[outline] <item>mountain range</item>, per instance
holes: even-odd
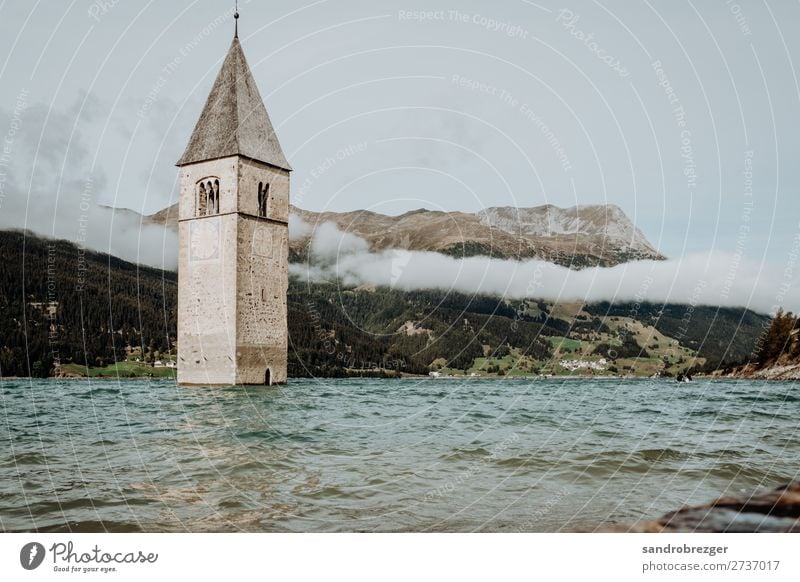
[[[324,376],[430,374],[509,375],[523,374],[674,375],[691,369],[710,371],[751,362],[760,336],[771,319],[746,309],[693,306],[690,326],[686,324],[686,306],[639,303],[555,303],[532,298],[516,302],[506,298],[435,290],[402,290],[379,287],[343,287],[340,283],[290,281],[288,308],[291,376]],[[0,247],[6,260],[0,266],[0,375],[105,374],[151,375],[159,371],[144,364],[158,360],[175,361],[177,273],[137,265],[109,255],[87,251],[65,241],[52,241],[18,231],[0,231]],[[515,259],[540,258],[575,268],[593,265],[614,265],[637,259],[664,259],[617,206],[601,205],[561,209],[549,205],[526,209],[490,208],[474,214],[420,209],[394,217],[366,211],[320,213],[291,208],[291,259],[301,261],[317,226],[330,223],[365,240],[372,251],[398,248],[457,256],[487,255]],[[130,210],[114,210],[131,222],[177,229],[177,206],[144,217]],[[54,274],[47,269],[54,256],[59,267]]]
[[[617,205],[583,205],[566,208],[544,205],[530,208],[490,207],[477,213],[449,212],[419,209],[396,216],[390,216],[366,210],[343,212],[317,212],[291,207],[291,258],[297,261],[304,257],[315,228],[325,223],[333,223],[341,231],[353,234],[367,241],[372,252],[393,249],[436,252],[457,257],[484,255],[505,259],[527,259],[536,258],[575,268],[591,266],[611,266],[639,259],[661,260],[665,259]],[[177,229],[177,204],[141,219],[146,223],[163,225],[171,229]]]
[[[519,300],[438,290],[401,290],[386,288],[347,288],[337,282],[319,283],[291,280],[288,294],[289,366],[292,377],[428,374],[498,376],[549,374],[603,375],[674,375],[692,369],[709,371],[748,361],[770,318],[743,308],[693,307],[690,326],[686,322],[687,306],[639,303],[554,303],[535,299]],[[0,363],[0,377],[64,375],[170,375],[174,370],[149,366],[158,361],[174,362],[176,342],[177,274],[127,262],[112,256],[82,249],[70,242],[45,239],[22,231],[0,231]]]

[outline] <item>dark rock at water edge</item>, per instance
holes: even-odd
[[[640,522],[632,525],[613,528],[613,531],[683,533],[687,532],[708,533],[800,533],[800,480],[772,489],[760,490],[744,495],[724,496],[710,503],[698,506],[688,507],[669,513],[655,520]]]

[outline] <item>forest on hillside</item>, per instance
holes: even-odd
[[[0,291],[0,373],[4,376],[24,376],[45,377],[51,374],[55,361],[91,366],[102,366],[124,358],[127,346],[144,346],[146,350],[168,351],[175,341],[177,294],[177,274],[130,263],[109,255],[81,249],[70,242],[43,239],[28,232],[6,231],[0,233]]]
[[[764,351],[753,354],[770,318],[748,310],[695,306],[687,323],[687,306],[601,303],[579,306],[572,314],[540,300],[519,301],[430,290],[346,289],[335,283],[308,283],[291,280],[288,302],[290,377],[317,376],[379,375],[477,372],[490,374],[567,373],[572,362],[607,362],[606,373],[668,373],[689,369],[711,370],[764,357]],[[174,354],[176,338],[177,273],[132,264],[108,255],[84,250],[69,242],[42,239],[27,232],[0,231],[0,346],[0,376],[51,376],[57,363],[99,368],[126,359],[134,349],[148,362],[157,354]],[[784,314],[771,323],[779,328],[757,349],[774,351],[781,341],[794,350],[798,345],[785,339],[798,325],[795,317],[790,327]]]
[[[800,318],[791,312],[785,312],[780,308],[757,343],[755,363],[757,367],[762,368],[778,363],[800,363]]]

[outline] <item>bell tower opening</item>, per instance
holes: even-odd
[[[218,178],[214,177],[208,177],[199,181],[197,185],[195,201],[195,217],[205,216],[219,214],[220,208],[219,204],[220,190],[220,183]]]
[[[265,219],[268,215],[269,207],[269,183],[264,184],[261,182],[259,182],[258,187],[258,216]]]

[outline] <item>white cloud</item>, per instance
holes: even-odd
[[[311,243],[311,251],[314,256],[327,260],[334,259],[339,256],[350,256],[368,254],[368,243],[363,239],[351,233],[344,232],[338,229],[336,225],[332,222],[325,222],[315,228]]]
[[[92,167],[92,156],[83,127],[93,107],[88,107],[78,116],[74,107],[65,110],[49,109],[42,105],[31,105],[20,117],[13,142],[7,145],[9,151],[5,161],[2,194],[0,201],[0,229],[27,229],[44,236],[65,240],[130,261],[173,270],[177,265],[177,234],[161,226],[143,224],[141,215],[123,210],[115,211],[97,204],[97,200],[111,189],[104,173]],[[0,110],[0,127],[6,127],[13,113]]]
[[[298,216],[290,212],[289,219],[289,234],[290,240],[300,240],[308,236],[312,232],[312,227]]]
[[[375,253],[368,252],[366,240],[339,231],[331,223],[317,229],[312,240],[310,263],[290,265],[293,276],[314,280],[341,279],[345,285],[376,285],[408,290],[417,289],[440,289],[518,298],[526,297],[567,301],[602,301],[671,303],[739,307],[747,307],[762,313],[773,312],[778,305],[791,310],[800,310],[799,276],[791,271],[779,272],[770,267],[730,254],[715,252],[698,253],[664,261],[637,261],[608,268],[596,267],[577,271],[538,260],[516,261],[485,257],[455,258],[432,252],[422,252],[393,249]]]

